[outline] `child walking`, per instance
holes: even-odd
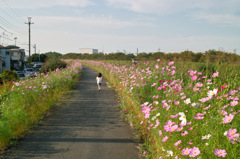
[[[103,80],[102,78],[102,74],[100,73],[99,72],[96,78],[97,85],[98,87],[98,91],[102,90],[101,89],[101,84]]]

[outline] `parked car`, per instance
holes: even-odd
[[[33,77],[35,73],[33,69],[34,68],[25,68],[24,71],[25,76],[28,77]]]
[[[36,65],[34,66],[33,67],[36,72],[39,72],[42,66],[43,65]]]
[[[19,79],[25,79],[26,77],[24,71],[17,71],[17,72]]]

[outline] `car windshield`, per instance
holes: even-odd
[[[23,74],[19,74],[19,77],[25,77],[25,75]]]
[[[33,72],[33,69],[29,69],[25,70],[28,71]]]

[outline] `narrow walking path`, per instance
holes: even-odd
[[[104,79],[102,90],[98,91],[95,79],[97,74],[94,70],[83,66],[83,72],[82,77],[74,89],[72,97],[66,102],[66,106],[54,108],[51,115],[44,119],[41,125],[30,134],[26,135],[20,143],[9,150],[1,157],[8,159],[43,159],[47,158],[54,159],[137,159],[138,155],[137,144],[131,139],[133,136],[128,125],[120,119],[120,114],[116,109],[117,103],[114,90],[106,86],[106,80]]]

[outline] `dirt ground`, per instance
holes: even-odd
[[[101,91],[98,91],[95,79],[98,73],[88,67],[83,67],[83,71],[82,76],[73,90],[70,97],[59,106],[55,106],[51,111],[51,115],[49,115],[40,122],[40,124],[29,133],[23,137],[19,143],[8,150],[0,158],[9,159],[43,159],[47,158],[52,159],[135,159],[139,158],[138,149],[137,150],[138,143],[134,142],[132,133],[129,127],[125,122],[121,120],[121,113],[115,108],[118,105],[115,91],[113,89],[106,86],[106,80],[104,80]]]

